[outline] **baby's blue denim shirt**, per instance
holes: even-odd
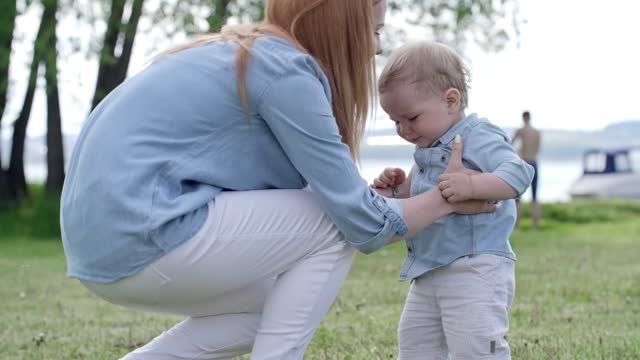
[[[135,273],[154,260],[188,240],[200,229],[208,213],[207,204],[222,191],[240,191],[274,189],[302,189],[308,185],[326,212],[349,242],[362,252],[369,253],[381,247],[396,235],[404,235],[407,230],[398,200],[383,198],[371,190],[352,161],[348,147],[343,143],[333,114],[329,81],[316,61],[284,40],[273,37],[263,37],[255,41],[247,73],[246,86],[250,116],[246,114],[238,94],[235,44],[217,41],[161,58],[114,90],[90,115],[80,134],[71,156],[61,201],[61,229],[69,276],[95,282],[111,282]]]
[[[509,243],[509,237],[515,224],[516,216],[515,200],[501,201],[497,210],[492,213],[469,215],[452,214],[441,218],[406,241],[408,254],[400,275],[402,280],[414,279],[432,270],[449,264],[463,256],[478,254],[494,254],[515,260],[516,257]],[[411,196],[425,192],[437,186],[439,176],[444,173],[449,161],[454,137],[459,134],[463,136],[463,163],[469,168],[497,175],[520,194],[525,192],[533,178],[533,168],[521,159],[511,145],[509,137],[502,130],[485,119],[479,119],[476,114],[471,114],[455,125],[428,148],[416,148],[414,155],[415,163],[411,173]]]

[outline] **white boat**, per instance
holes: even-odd
[[[627,148],[607,149],[592,149],[585,152],[583,158],[583,174],[572,186],[570,190],[570,194],[572,198],[640,198],[640,147],[625,147]]]

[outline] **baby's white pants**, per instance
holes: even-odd
[[[506,339],[508,331],[508,314],[513,300],[515,288],[515,262],[505,257],[487,254],[461,257],[447,266],[432,271],[414,280],[410,288],[402,314],[398,331],[399,349],[399,359],[404,360],[420,359],[427,360],[485,360],[510,360],[510,349]]]

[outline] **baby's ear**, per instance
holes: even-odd
[[[449,88],[445,93],[445,101],[447,104],[448,110],[451,112],[457,112],[460,110],[461,104],[461,95],[458,89],[453,88]]]

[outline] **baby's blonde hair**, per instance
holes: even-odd
[[[387,62],[379,78],[378,87],[380,95],[388,90],[392,83],[399,81],[405,81],[419,85],[430,95],[440,95],[451,88],[457,89],[461,95],[461,110],[465,109],[468,104],[468,94],[469,72],[459,55],[452,49],[443,44],[431,42],[421,41],[408,43],[393,52]]]

